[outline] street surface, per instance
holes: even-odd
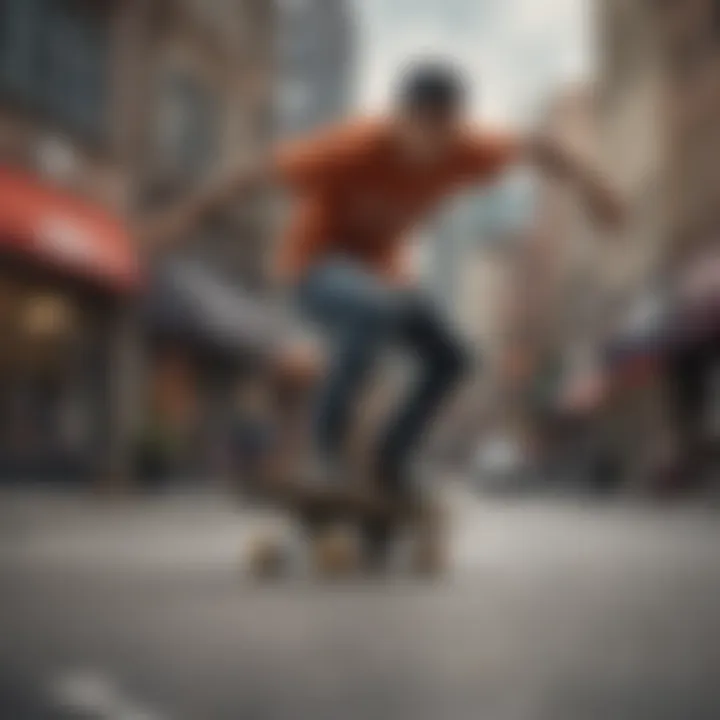
[[[301,576],[264,586],[242,576],[241,549],[254,527],[267,520],[206,495],[113,501],[59,495],[3,492],[0,496],[0,714],[1,720],[231,720],[256,719],[369,720],[715,720],[720,717],[720,515],[691,508],[662,509],[542,499],[478,500],[462,489],[449,492],[454,529],[452,571],[441,583],[425,584],[405,578],[369,584],[355,581],[321,585]]]

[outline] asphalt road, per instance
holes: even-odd
[[[452,496],[453,569],[444,581],[426,585],[406,579],[368,584],[357,581],[324,586],[301,576],[265,587],[244,577],[239,558],[249,532],[266,519],[231,509],[213,498],[176,498],[109,504],[75,497],[0,495],[0,712],[1,720],[222,720],[308,718],[315,720],[717,720],[720,716],[720,516],[685,508],[672,511],[612,505],[595,506],[556,501],[477,501],[461,491]]]

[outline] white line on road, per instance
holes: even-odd
[[[49,693],[52,700],[61,711],[78,715],[87,720],[170,720],[167,715],[161,714],[132,698],[121,688],[119,684],[101,671],[91,670],[76,670],[62,673],[50,682]]]

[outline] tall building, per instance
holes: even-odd
[[[606,232],[596,227],[573,187],[546,177],[538,183],[534,239],[528,249],[528,264],[533,267],[531,283],[523,288],[521,328],[525,336],[522,349],[530,355],[530,381],[525,391],[532,407],[553,412],[569,404],[582,403],[597,386],[608,344],[623,325],[635,316],[639,302],[647,303],[665,256],[668,216],[665,162],[667,157],[659,79],[660,75],[650,29],[643,24],[643,11],[635,4],[604,2],[600,19],[600,75],[593,85],[565,89],[552,101],[544,119],[545,131],[587,162],[600,166],[629,206],[628,221],[620,231]],[[642,446],[648,449],[652,416],[658,417],[655,393],[651,392],[642,397],[635,393],[629,407],[609,407],[604,415],[603,448],[627,468],[627,460],[644,464]],[[541,431],[544,425],[541,412],[536,428]]]
[[[670,151],[670,116],[668,112],[667,75],[663,51],[654,17],[662,3],[626,3],[613,1],[598,4],[599,22],[598,131],[601,150],[600,158],[609,177],[621,191],[632,209],[618,247],[609,244],[602,265],[608,284],[622,301],[615,304],[620,311],[655,275],[667,248],[671,206],[668,166]]]
[[[608,276],[618,290],[625,288],[626,304],[653,284],[653,278],[671,262],[681,259],[691,247],[716,242],[716,211],[720,182],[717,170],[720,143],[717,127],[720,116],[718,59],[720,51],[720,10],[713,0],[691,0],[680,2],[626,3],[616,0],[598,3],[600,72],[598,81],[600,141],[607,171],[624,192],[632,207],[631,222],[625,232],[621,263],[612,260],[613,251],[608,250]]]
[[[617,1],[598,3],[600,26],[600,71],[602,147],[608,170],[624,190],[632,205],[631,223],[615,254],[622,254],[623,261],[611,263],[619,272],[607,273],[614,281],[614,322],[632,326],[634,315],[643,315],[643,308],[664,303],[667,288],[676,285],[696,249],[717,247],[720,139],[720,65],[720,6],[711,0],[687,0],[683,2],[629,3]],[[611,423],[632,475],[641,479],[649,458],[655,456],[665,432],[659,377],[656,383],[647,382],[633,394],[625,392]]]
[[[236,387],[268,333],[266,265],[271,222],[269,198],[260,190],[234,199],[151,263],[149,287],[142,303],[141,393],[134,415],[139,418],[160,414],[177,425],[193,455],[182,459],[186,467],[217,469],[214,459],[222,454],[218,444],[235,401]],[[264,153],[273,135],[272,117],[275,22],[275,4],[264,0],[210,1],[175,0],[157,3],[146,30],[145,61],[147,80],[138,166],[139,201],[146,209],[176,201],[228,169]]]
[[[142,203],[150,207],[181,197],[203,181],[221,173],[225,167],[248,160],[266,147],[272,136],[274,3],[255,0],[195,2],[176,0],[157,4],[147,33],[146,56],[148,78],[140,162]],[[262,282],[267,222],[265,204],[255,196],[237,199],[233,207],[213,218],[192,238],[178,249],[180,254],[224,275],[241,286],[257,288]]]
[[[309,132],[318,127],[341,119],[347,112],[353,99],[354,88],[355,46],[353,8],[348,0],[278,0],[276,49],[277,77],[276,129],[279,137],[288,137]]]
[[[256,151],[271,136],[273,4],[264,0],[137,0],[86,2],[79,0],[4,0],[0,7],[0,333],[13,340],[0,348],[0,474],[30,475],[48,471],[92,477],[127,460],[145,394],[143,363],[145,327],[137,322],[137,299],[146,288],[153,268],[143,268],[125,217],[178,197],[204,176],[218,171],[223,163]],[[223,274],[248,287],[260,285],[265,220],[262,203],[255,197],[212,222],[176,254],[202,269],[203,287],[214,286],[213,292],[189,291],[200,303],[181,306],[175,301],[163,304],[200,327],[214,328],[216,336],[193,339],[213,346],[224,335],[240,335],[242,321],[228,322],[242,303],[214,278]]]
[[[67,0],[5,0],[0,6],[0,334],[0,477],[26,478],[50,474],[92,476],[105,461],[119,424],[116,399],[117,341],[124,311],[139,284],[140,275],[133,239],[125,228],[124,215],[131,202],[133,145],[138,89],[142,83],[142,66],[137,52],[146,10],[144,2],[71,2]]]
[[[680,259],[693,249],[718,243],[718,205],[720,198],[720,5],[712,0],[688,0],[681,3],[657,3],[651,18],[661,58],[664,77],[664,113],[668,151],[668,195],[671,199],[670,238],[674,258]]]
[[[715,243],[716,208],[720,183],[716,169],[718,112],[718,4],[707,0],[680,2],[630,3],[614,0],[598,4],[600,70],[598,84],[600,99],[599,125],[602,156],[608,172],[630,203],[629,224],[615,248],[608,242],[602,267],[608,290],[608,325],[610,334],[632,327],[660,301],[680,266],[679,262],[692,245]],[[650,474],[665,432],[661,378],[653,378],[618,396],[610,409],[606,433],[628,481],[640,484]]]

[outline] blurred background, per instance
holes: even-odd
[[[454,58],[472,80],[476,117],[518,128],[540,126],[599,163],[632,204],[630,222],[622,238],[595,237],[570,192],[518,172],[488,194],[468,193],[418,232],[417,261],[422,275],[484,355],[483,371],[463,402],[440,422],[433,449],[447,460],[484,465],[532,464],[538,483],[565,478],[620,493],[700,484],[712,461],[713,415],[718,416],[717,360],[714,149],[717,9],[712,2],[601,3],[555,0],[551,10],[530,0],[509,3],[351,2],[60,2],[3,0],[1,11],[0,222],[2,265],[0,319],[5,340],[0,358],[0,477],[9,482],[27,478],[136,486],[150,475],[216,477],[233,475],[231,425],[245,385],[261,385],[266,396],[297,387],[300,367],[264,270],[283,212],[283,201],[255,193],[159,257],[136,245],[131,219],[175,201],[224,167],[265,151],[270,145],[357,113],[383,110],[402,64],[427,53]]]
[[[283,637],[244,630],[242,660],[221,655],[227,624],[195,617],[188,627],[201,654],[175,642],[191,602],[201,601],[231,624],[229,589],[203,574],[162,588],[117,572],[129,554],[165,571],[190,559],[233,563],[243,523],[221,503],[147,511],[146,493],[172,498],[175,489],[236,491],[269,460],[293,464],[304,450],[309,398],[323,361],[265,275],[287,200],[260,192],[243,197],[192,235],[157,253],[140,246],[133,232],[136,219],[181,198],[208,178],[283,141],[354,115],[386,109],[397,73],[413,58],[434,55],[455,59],[472,80],[474,116],[517,129],[542,128],[600,166],[629,202],[629,223],[618,237],[596,232],[565,187],[515,171],[489,192],[470,192],[439,212],[416,234],[416,268],[482,356],[481,371],[438,422],[422,459],[440,478],[453,477],[465,521],[491,536],[468,534],[463,547],[499,582],[473,626],[480,646],[495,623],[500,664],[483,659],[500,695],[482,695],[487,718],[717,718],[720,704],[709,677],[720,661],[712,638],[720,578],[712,568],[718,541],[716,519],[664,515],[651,500],[708,509],[720,491],[720,3],[706,0],[0,0],[0,475],[2,562],[14,568],[5,608],[13,623],[0,688],[9,705],[2,718],[55,717],[26,710],[34,669],[49,657],[60,667],[95,661],[110,649],[131,669],[124,633],[145,629],[144,659],[179,654],[174,680],[143,669],[168,697],[183,696],[192,677],[229,699],[235,686],[225,670],[211,678],[197,668],[241,665],[258,688],[242,717],[285,717],[266,684],[275,671],[301,695],[291,678],[310,648],[324,660],[325,679],[351,660],[330,639],[356,646],[352,626],[401,633],[402,602],[366,607],[344,624],[359,595],[311,612],[305,601],[244,599],[249,613],[268,613]],[[466,637],[433,613],[440,606],[469,622],[473,595],[459,593],[435,608],[426,597],[408,616],[427,626],[419,635],[395,635],[395,651],[352,658],[358,689],[331,707],[303,696],[308,717],[350,717],[347,697],[361,717],[480,717],[445,703],[473,695],[459,679],[473,661],[460,662]],[[632,498],[660,513],[605,517],[606,505],[527,507],[526,497]],[[409,370],[392,359],[368,400],[362,424],[373,425]],[[367,705],[380,680],[361,685],[374,663],[392,677],[409,665],[417,674],[386,688],[385,705]],[[185,718],[241,717],[202,695]],[[520,506],[472,505],[493,492],[524,494]],[[73,556],[94,578],[63,591]],[[77,695],[102,685],[93,674],[70,678]],[[119,509],[85,504],[96,494],[124,498]],[[570,704],[535,704],[554,686]],[[298,629],[305,622],[329,642],[320,646]],[[440,651],[436,637],[463,648],[458,657]],[[566,590],[558,602],[537,568]],[[528,619],[536,611],[548,621],[539,632]],[[85,635],[77,630],[85,618],[101,618]],[[679,612],[686,634],[669,632]],[[531,658],[549,668],[540,680]]]
[[[531,464],[536,483],[565,481],[613,492],[660,492],[701,487],[712,463],[713,418],[718,416],[715,234],[716,180],[714,173],[717,9],[712,1],[627,3],[554,0],[551,8],[530,0],[473,3],[304,1],[112,2],[2,0],[0,64],[0,322],[5,340],[0,355],[0,477],[4,483],[35,479],[140,488],[149,477],[221,478],[234,474],[231,426],[245,386],[262,385],[265,396],[299,391],[308,376],[264,272],[283,213],[283,200],[258,194],[244,199],[159,257],[137,246],[131,220],[174,201],[223,168],[265,151],[270,145],[352,115],[384,109],[402,64],[425,54],[454,58],[472,80],[476,117],[520,129],[541,126],[599,164],[629,199],[632,217],[623,238],[595,237],[571,193],[518,172],[488,194],[468,193],[418,232],[417,261],[422,275],[484,355],[483,371],[462,402],[438,424],[434,455],[481,469]]]

